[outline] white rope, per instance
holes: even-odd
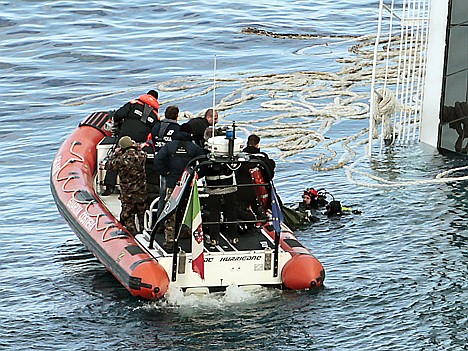
[[[372,132],[373,137],[376,138],[378,137],[378,131],[377,129],[378,125],[382,123],[383,127],[382,128],[381,138],[384,140],[391,140],[393,135],[393,130],[391,120],[391,115],[395,113],[398,105],[395,95],[390,89],[381,88],[376,91],[374,95],[374,106],[373,126],[374,128]]]
[[[388,188],[415,186],[421,185],[440,184],[455,182],[466,180],[468,180],[468,175],[464,176],[456,177],[449,177],[445,178],[445,175],[455,172],[455,171],[466,170],[468,169],[468,167],[462,167],[455,169],[449,170],[438,174],[435,178],[429,179],[422,179],[418,180],[410,179],[403,179],[402,181],[394,182],[388,180],[381,177],[376,176],[372,174],[361,171],[349,166],[345,166],[345,171],[347,175],[347,179],[352,182],[358,185],[366,187],[383,188],[383,189]],[[372,183],[359,181],[354,178],[353,173],[369,178],[375,181],[377,183]]]
[[[415,57],[417,53],[419,33],[418,28],[414,26],[414,19],[418,17],[415,14],[416,3],[414,0],[411,5],[411,20],[413,20],[411,23],[411,36],[410,51],[408,67],[408,74],[407,72],[408,82],[406,103],[407,107],[412,105],[413,98],[414,82],[416,66],[415,65],[416,61]],[[408,142],[411,141],[411,136],[415,128],[414,122],[412,118],[416,114],[412,113],[409,117],[409,125],[407,137],[406,141]],[[420,22],[416,20],[416,24]]]
[[[167,104],[176,101],[186,102],[192,99],[200,100],[213,91],[213,104],[224,121],[235,120],[238,127],[243,129],[247,134],[256,133],[262,137],[262,147],[283,162],[302,163],[317,171],[326,171],[346,167],[347,174],[365,174],[363,170],[358,171],[351,165],[362,151],[363,146],[367,147],[366,156],[372,152],[372,137],[375,133],[374,127],[382,126],[381,138],[406,140],[409,130],[414,135],[414,128],[418,128],[419,118],[405,118],[411,113],[417,113],[419,101],[411,96],[419,97],[419,91],[415,88],[411,93],[411,84],[419,86],[424,78],[424,61],[420,54],[417,63],[408,67],[408,56],[412,45],[414,50],[427,47],[427,39],[421,22],[420,35],[409,36],[408,0],[404,0],[403,21],[398,35],[389,30],[383,35],[368,35],[356,38],[349,50],[352,54],[337,60],[342,66],[338,72],[308,71],[248,75],[241,73],[237,76],[209,78],[196,76],[176,78],[159,84],[157,88],[162,92],[170,92],[169,97],[160,104]],[[369,118],[369,129],[349,132],[347,136],[330,139],[330,130],[342,121]],[[369,178],[374,182],[380,182],[389,186],[400,186],[423,183],[418,180],[403,180],[394,184],[377,177]],[[180,112],[180,119],[186,119],[201,116],[205,110]],[[452,181],[465,178],[443,177],[438,181]],[[404,79],[407,74],[416,74],[413,82]],[[396,11],[393,0],[388,11]],[[87,101],[102,98],[96,94]],[[215,107],[215,93],[220,96]],[[371,100],[368,93],[370,85],[374,87],[371,91]],[[390,27],[393,31],[396,26],[392,22]],[[102,95],[112,96],[113,93],[102,93]],[[345,38],[347,42],[353,39]]]
[[[382,115],[383,125],[380,137],[380,153],[382,153],[384,145],[384,140],[390,140],[392,137],[391,115],[396,111],[394,107],[389,113],[383,111],[388,109],[389,100],[394,98],[393,91],[390,95],[390,90],[387,88],[389,72],[390,57],[390,53],[391,45],[387,45],[386,54],[385,65],[385,69],[384,84],[381,90],[382,95],[381,96],[383,101],[381,102],[385,104],[384,109],[380,109]],[[394,5],[394,1],[392,0],[390,10],[390,18],[389,23],[388,38],[387,42],[391,43],[393,24]]]

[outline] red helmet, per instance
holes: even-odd
[[[311,188],[307,191],[309,192],[309,197],[310,195],[313,199],[314,198],[318,197],[319,194],[318,194],[317,190],[313,189],[315,188]]]

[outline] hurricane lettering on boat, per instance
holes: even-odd
[[[74,198],[70,198],[66,205],[67,207],[74,216],[77,217],[80,213],[82,211],[82,207],[81,206]]]
[[[220,258],[220,262],[245,261],[261,260],[262,258],[263,257],[259,255],[257,256],[249,256],[231,257],[224,257]]]
[[[85,212],[83,212],[79,215],[78,220],[88,231],[91,231],[93,228],[95,224],[95,220]]]
[[[61,160],[62,158],[60,154],[54,161],[53,163],[52,172],[53,175],[56,175],[59,171],[61,167]]]
[[[213,262],[213,257],[205,257],[204,260],[205,263],[208,263]],[[192,263],[192,259],[190,258],[188,261],[189,264]]]

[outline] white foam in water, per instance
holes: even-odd
[[[202,309],[209,310],[224,308],[228,306],[235,306],[239,304],[248,305],[257,303],[261,301],[270,300],[278,296],[279,291],[275,289],[258,286],[245,288],[235,285],[227,286],[226,292],[222,292],[206,294],[186,294],[181,289],[171,286],[164,299],[153,305],[153,307],[162,308],[178,309],[182,311],[186,310],[191,311]]]

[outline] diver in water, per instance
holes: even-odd
[[[340,201],[336,200],[333,196],[324,189],[317,190],[313,188],[309,188],[304,191],[302,197],[302,202],[298,206],[298,211],[302,212],[306,214],[306,220],[310,222],[316,222],[320,220],[316,215],[318,209],[325,208],[325,210],[322,214],[330,217],[341,216],[347,214],[360,214],[361,211],[342,206]],[[327,201],[327,195],[331,197],[331,201]]]
[[[323,190],[323,189],[318,191],[312,187],[308,189],[304,190],[302,197],[303,201],[299,204],[298,209],[301,211],[314,210],[325,207],[329,203],[326,199],[326,195]]]

